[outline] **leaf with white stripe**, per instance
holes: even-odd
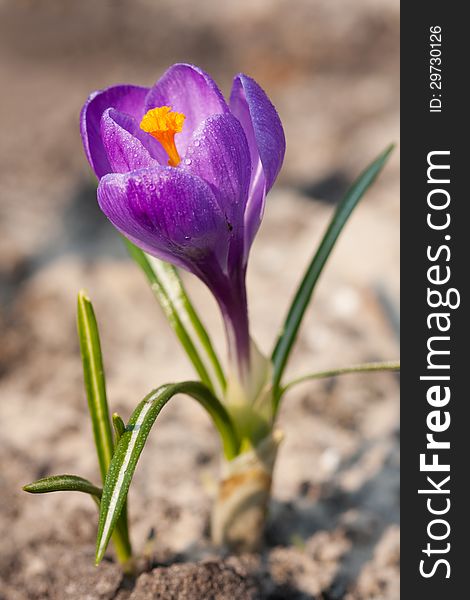
[[[209,335],[187,293],[176,268],[169,264],[146,254],[124,237],[123,239],[131,257],[142,270],[150,284],[151,288],[161,307],[171,327],[174,331],[200,378],[210,389],[220,395],[226,389],[226,381],[222,367]]]
[[[239,450],[239,441],[231,418],[223,405],[203,383],[194,381],[188,381],[180,383],[164,385],[153,391],[137,406],[119,440],[107,474],[103,490],[97,539],[96,556],[96,565],[102,560],[104,553],[127,497],[128,492],[135,469],[151,429],[157,417],[167,402],[177,394],[185,394],[193,398],[205,408],[211,418],[221,437],[225,456],[229,460],[235,457]]]

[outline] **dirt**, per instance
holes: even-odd
[[[293,291],[339,199],[354,176],[398,134],[398,2],[304,0],[243,1],[230,5],[212,0],[154,3],[149,0],[65,3],[54,0],[0,1],[0,76],[8,92],[2,99],[0,158],[0,423],[0,600],[122,599],[397,600],[399,596],[399,464],[398,377],[390,374],[357,375],[303,384],[287,394],[278,423],[286,435],[278,457],[264,550],[258,555],[225,556],[210,546],[208,531],[211,500],[219,467],[219,444],[206,416],[199,407],[181,397],[163,411],[137,469],[130,495],[131,534],[141,573],[135,580],[123,577],[110,551],[98,569],[92,565],[97,512],[91,500],[76,493],[30,496],[20,486],[46,474],[76,473],[98,483],[99,477],[83,388],[74,313],[77,291],[84,286],[93,300],[101,331],[110,403],[126,420],[139,400],[157,384],[195,377],[140,273],[127,258],[119,239],[96,207],[94,184],[80,146],[77,123],[80,106],[90,90],[123,80],[149,86],[169,64],[183,59],[202,65],[216,76],[227,94],[233,73],[247,71],[265,86],[281,113],[289,147],[280,180],[269,199],[262,228],[251,253],[248,277],[250,316],[254,336],[262,350],[269,353]],[[353,363],[398,357],[398,157],[397,152],[350,222],[328,264],[303,325],[287,377]],[[201,284],[185,275],[185,281],[223,356],[225,350],[221,322],[214,304]]]

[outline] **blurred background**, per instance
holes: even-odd
[[[136,403],[155,385],[194,375],[140,273],[127,257],[117,234],[96,207],[94,180],[81,148],[78,121],[80,108],[91,91],[124,81],[150,87],[173,62],[193,62],[211,73],[228,96],[233,75],[241,71],[253,76],[269,94],[284,123],[288,151],[278,183],[270,195],[263,225],[252,251],[249,273],[250,315],[254,337],[268,354],[296,285],[339,199],[357,174],[389,143],[398,141],[399,79],[399,0],[240,0],[236,2],[148,0],[0,0],[0,182],[0,463],[0,531],[0,598],[124,598],[119,576],[111,562],[98,572],[91,566],[96,517],[90,500],[74,494],[31,497],[19,490],[24,483],[47,474],[72,473],[99,480],[83,388],[75,325],[76,292],[85,287],[93,300],[101,330],[111,408],[127,419]],[[280,423],[286,434],[276,473],[267,549],[261,564],[253,558],[237,567],[256,579],[262,573],[263,598],[398,598],[398,379],[387,374],[354,376],[302,385],[286,398]],[[398,355],[398,150],[351,220],[325,271],[304,324],[289,370],[291,375],[363,361],[395,359]],[[153,557],[163,564],[197,561],[207,555],[207,527],[212,482],[218,471],[218,440],[203,412],[181,399],[163,413],[136,474],[131,499],[131,519],[136,551],[141,551],[151,530],[154,534]],[[203,287],[188,276],[185,280],[223,355],[224,343],[218,312]],[[72,582],[77,575],[93,592],[88,596]]]

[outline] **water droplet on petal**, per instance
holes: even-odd
[[[198,139],[197,138],[194,142],[194,146],[197,147],[201,146],[200,145],[200,140]]]
[[[190,165],[191,163],[192,162],[190,158],[186,158],[184,161],[184,162],[186,165]]]

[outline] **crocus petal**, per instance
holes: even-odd
[[[239,119],[245,131],[253,158],[256,153],[261,160],[266,179],[266,191],[271,188],[281,168],[285,152],[285,137],[280,119],[275,108],[262,88],[251,78],[243,74],[239,74],[234,78],[230,101],[231,112]]]
[[[179,154],[183,156],[193,133],[204,119],[211,115],[229,112],[227,104],[217,85],[209,75],[199,68],[189,64],[175,64],[166,71],[149,92],[145,103],[146,111],[156,107],[171,106],[172,110],[184,114],[186,118],[182,132],[176,136],[175,141]]]
[[[91,166],[99,178],[112,171],[110,164],[101,139],[100,123],[103,112],[110,107],[133,116],[139,123],[144,113],[144,102],[149,90],[147,88],[129,85],[117,85],[91,94],[81,111],[80,122],[81,135],[86,155]]]
[[[245,210],[251,174],[251,165],[250,154],[246,137],[239,121],[232,114],[228,114],[210,116],[203,121],[195,132],[189,145],[185,157],[181,163],[182,168],[200,177],[209,184],[226,218],[226,225],[234,236],[243,236],[243,217]]]
[[[100,207],[116,228],[134,243],[152,255],[192,271],[200,275],[198,271],[201,265],[212,256],[216,256],[221,262],[225,261],[228,247],[224,217],[210,188],[204,181],[182,170],[169,167],[159,166],[121,174],[109,174],[101,179],[98,189],[98,200]]]
[[[243,74],[238,74],[234,80],[230,100],[230,110],[239,120],[244,130],[248,141],[253,169],[250,186],[250,192],[245,215],[245,261],[252,242],[261,222],[263,214],[266,194],[272,186],[282,165],[285,152],[285,138],[281,122],[275,108],[261,87],[251,78]]]
[[[167,161],[166,154],[158,141],[140,129],[136,120],[132,117],[115,109],[111,108],[105,111],[101,118],[101,134],[102,140],[112,172],[123,173],[147,167],[156,166]]]

